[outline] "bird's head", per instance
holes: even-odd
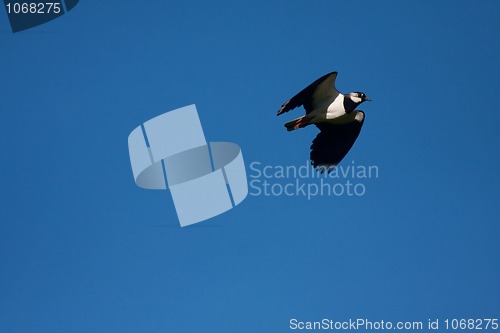
[[[360,104],[365,101],[372,101],[371,99],[367,97],[364,93],[360,92],[353,92],[348,95],[348,96],[354,103],[359,104]]]

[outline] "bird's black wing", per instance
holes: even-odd
[[[311,164],[317,169],[323,172],[326,171],[330,172],[344,158],[351,148],[356,140],[360,132],[364,122],[365,114],[361,111],[357,110],[354,119],[350,122],[342,124],[331,124],[325,123],[316,125],[320,130],[320,132],[312,142],[310,156]]]
[[[315,104],[327,98],[330,98],[332,102],[339,94],[335,87],[335,80],[337,76],[338,72],[332,72],[323,76],[315,81],[282,105],[277,114],[280,115],[300,106],[304,105],[307,114],[314,110]]]

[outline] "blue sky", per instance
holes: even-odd
[[[216,2],[195,1],[101,2],[82,1],[71,12],[42,26],[15,34],[11,33],[6,13],[0,9],[0,143],[2,180],[0,188],[0,332],[288,332],[290,319],[309,320],[363,318],[395,321],[462,318],[500,318],[499,174],[498,95],[500,88],[500,4],[496,1],[420,1],[309,1]],[[180,229],[169,192],[141,190],[134,184],[127,149],[127,136],[137,125],[169,110],[196,103],[207,140],[236,142],[241,147],[247,167],[256,160],[264,165],[304,165],[316,130],[312,127],[288,134],[282,125],[302,112],[275,117],[281,104],[316,78],[338,70],[337,88],[342,92],[363,91],[375,101],[361,105],[366,114],[364,129],[341,165],[377,165],[380,177],[365,181],[365,196],[319,196],[309,199],[299,196],[250,196],[235,209],[198,225]]]

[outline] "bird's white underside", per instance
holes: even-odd
[[[344,106],[344,98],[345,98],[343,94],[339,94],[335,100],[328,107],[326,111],[326,119],[329,120],[338,118],[345,115],[346,114]]]
[[[355,118],[356,112],[353,112],[349,114],[346,114],[344,106],[344,98],[345,98],[343,94],[338,94],[338,95],[333,102],[327,98],[325,102],[325,96],[322,96],[323,100],[323,104],[316,105],[312,104],[316,108],[307,116],[311,117],[310,123],[330,123],[339,124],[346,123],[351,121]]]

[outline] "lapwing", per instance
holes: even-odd
[[[335,87],[335,82],[338,72],[333,72],[322,76],[282,105],[277,114],[278,116],[303,105],[306,115],[286,123],[285,126],[289,132],[313,124],[317,126],[320,132],[313,141],[311,147],[310,158],[312,166],[322,172],[326,171],[330,172],[342,160],[352,147],[358,136],[364,123],[365,113],[355,108],[365,101],[372,101],[363,92],[354,92],[347,94],[340,93]]]

